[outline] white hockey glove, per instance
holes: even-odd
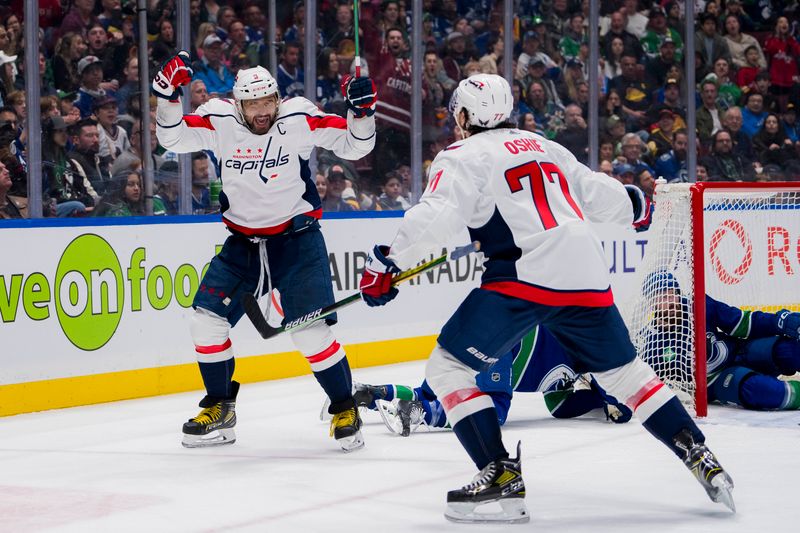
[[[152,92],[157,96],[169,100],[176,100],[182,93],[181,87],[187,85],[191,82],[193,71],[189,65],[189,53],[183,50],[167,61],[166,61],[153,80],[152,85]]]

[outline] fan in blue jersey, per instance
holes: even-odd
[[[571,418],[583,415],[595,409],[603,409],[608,419],[616,423],[625,423],[631,419],[632,410],[605,392],[589,374],[580,374],[573,370],[575,366],[552,335],[544,327],[536,327],[490,369],[477,374],[477,384],[479,389],[490,396],[495,406],[499,422],[502,426],[506,421],[513,394],[517,392],[542,392],[547,407],[554,418]],[[426,381],[418,387],[414,388],[403,385],[391,384],[377,385],[355,384],[354,398],[359,405],[379,411],[389,430],[406,437],[422,424],[431,427],[450,427],[443,407]]]
[[[783,309],[775,313],[739,309],[716,300],[706,294],[706,350],[708,382],[708,400],[755,410],[787,410],[800,409],[800,382],[779,380],[778,376],[791,376],[800,370],[800,313]],[[691,369],[690,361],[680,362],[692,356],[686,344],[675,339],[689,338],[689,301],[681,292],[678,282],[672,274],[665,270],[650,274],[644,285],[655,297],[653,320],[645,336],[644,349],[641,354],[645,361],[657,368],[664,367],[665,362],[679,360],[671,368]]]

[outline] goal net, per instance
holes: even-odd
[[[776,183],[727,183],[659,184],[656,189],[654,219],[647,233],[648,242],[639,272],[636,296],[621,307],[638,355],[652,366],[659,376],[698,417],[707,414],[705,294],[730,305],[748,309],[774,312],[783,308],[800,311],[800,183]]]

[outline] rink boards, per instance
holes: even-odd
[[[193,390],[202,388],[189,331],[192,298],[208,262],[229,234],[216,216],[122,219],[109,225],[89,220],[64,224],[57,221],[18,222],[0,228],[0,388],[0,416],[12,414]],[[475,253],[422,276],[417,282],[403,286],[397,299],[385,308],[371,309],[358,302],[341,312],[335,332],[355,368],[425,358],[433,347],[438,330],[467,293],[480,282],[482,255]],[[321,222],[329,253],[336,300],[357,291],[358,276],[369,248],[375,243],[390,243],[402,219],[395,214],[328,216]],[[237,359],[236,378],[244,383],[308,374],[308,366],[285,334],[264,342],[245,318],[230,333]],[[604,246],[617,302],[636,297],[637,270],[647,245],[647,233],[621,233],[611,227],[595,226]],[[469,240],[465,231],[449,245],[465,245]]]

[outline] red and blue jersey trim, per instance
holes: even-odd
[[[604,290],[558,290],[541,287],[519,281],[498,281],[482,283],[481,289],[497,292],[512,297],[548,306],[572,306],[595,307],[608,307],[614,304],[613,294],[610,286]]]

